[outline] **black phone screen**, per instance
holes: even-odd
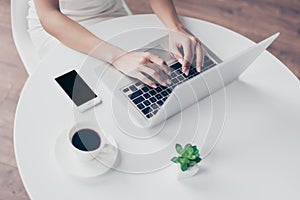
[[[80,76],[75,70],[73,70],[63,75],[56,78],[55,79],[57,82],[77,106],[79,106],[97,97],[97,96],[92,90]]]

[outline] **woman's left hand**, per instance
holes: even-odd
[[[203,67],[204,58],[204,54],[203,49],[202,49],[200,40],[186,31],[185,28],[179,28],[175,30],[169,30],[169,46],[170,50],[178,61],[182,64],[182,72],[187,75],[188,75],[190,67],[193,62],[194,58],[196,61],[196,66],[195,66],[197,71],[200,72],[202,65]]]

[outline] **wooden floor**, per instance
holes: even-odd
[[[281,36],[269,50],[284,63],[300,79],[300,0],[242,0],[187,0],[183,1],[177,0],[175,2],[179,14],[202,19],[222,25],[246,36],[255,41],[259,41],[264,38],[276,32],[281,32]],[[27,77],[26,73],[15,49],[11,34],[10,19],[10,0],[0,0],[0,104],[0,199],[29,199],[18,174],[13,147],[13,128],[14,116],[19,96]],[[147,0],[126,0],[130,8],[135,14],[146,13],[150,13],[151,11]]]

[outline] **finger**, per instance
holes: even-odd
[[[199,73],[201,70],[202,65],[203,67],[204,61],[204,53],[200,43],[199,42],[196,46],[196,69]]]
[[[171,52],[181,65],[183,61],[183,56],[180,50],[178,49],[182,47],[181,46],[176,46],[172,48]]]
[[[194,48],[191,47],[191,44],[188,43],[183,45],[184,57],[182,65],[182,72],[186,74],[187,75],[188,75],[190,66],[192,62],[194,53]]]
[[[172,75],[171,74],[171,71],[168,65],[163,65],[158,67],[168,76]]]
[[[166,71],[162,69],[154,63],[148,63],[146,66],[156,71],[160,76],[162,80],[162,82],[164,82],[166,84],[170,84],[172,83],[170,78],[170,74],[168,74],[165,72]]]
[[[148,54],[146,55],[149,60],[154,63],[155,63],[161,67],[161,68],[165,73],[170,75],[170,71],[169,67],[168,67],[166,62],[161,58],[160,57],[150,53],[146,53]]]
[[[137,75],[136,74],[136,78],[137,78],[144,83],[149,86],[153,88],[156,88],[157,86],[154,82],[145,76],[144,74],[140,73]]]
[[[151,66],[150,67],[151,63],[146,64],[148,65],[143,65],[139,67],[139,71],[151,77],[158,83],[164,86],[166,86],[165,78],[163,74],[164,73],[160,73],[161,70],[157,68],[156,69]]]

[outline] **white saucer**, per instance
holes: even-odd
[[[113,167],[117,159],[118,155],[118,148],[116,142],[112,136],[106,135],[105,136],[110,145],[104,148],[102,152],[95,159],[88,161],[80,161],[71,149],[67,141],[67,132],[63,132],[58,138],[56,142],[55,149],[55,154],[57,161],[61,167],[65,172],[69,174],[77,177],[88,178],[95,177],[101,175],[105,173]]]

